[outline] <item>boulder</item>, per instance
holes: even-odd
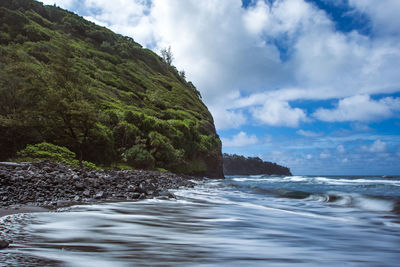
[[[4,240],[0,240],[0,249],[4,249],[8,247],[9,246],[9,242]]]

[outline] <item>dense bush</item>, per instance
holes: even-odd
[[[151,154],[140,146],[139,145],[135,145],[126,151],[124,155],[125,157],[125,161],[131,166],[135,168],[150,169],[154,168],[155,164],[155,160]]]
[[[76,157],[75,153],[64,147],[59,146],[49,143],[44,142],[34,145],[29,145],[24,149],[18,152],[14,161],[24,162],[49,161],[55,162],[59,162],[63,163],[72,167],[79,167],[79,161],[75,159]],[[83,167],[91,169],[96,169],[95,164],[83,160]]]

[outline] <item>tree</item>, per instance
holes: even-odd
[[[164,48],[161,50],[161,54],[164,61],[166,63],[169,65],[171,65],[173,60],[173,55],[171,50],[171,46],[167,47],[169,48]]]
[[[48,81],[49,85],[48,91],[43,98],[46,100],[42,102],[41,110],[47,124],[47,131],[52,137],[49,139],[55,139],[74,149],[78,153],[80,166],[82,167],[83,154],[90,142],[92,130],[96,128],[99,117],[98,111],[91,101],[90,82],[85,76],[74,68],[74,59],[72,55],[72,47],[65,45],[61,48],[63,52],[62,56],[52,61],[54,73],[50,76]]]
[[[184,70],[180,70],[182,71],[179,71],[179,75],[184,81],[186,78],[186,74]]]

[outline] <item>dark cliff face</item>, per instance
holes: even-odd
[[[223,178],[221,142],[216,132],[212,116],[202,101],[199,92],[191,82],[186,81],[184,74],[150,50],[143,48],[130,37],[122,36],[88,21],[72,13],[53,6],[45,6],[33,0],[1,0],[0,5],[0,101],[0,160],[6,160],[29,144],[39,143],[44,141],[69,148],[83,159],[104,166],[119,166],[136,168],[165,169],[175,172],[219,178]]]
[[[263,162],[260,158],[256,157],[251,157],[247,158],[242,156],[236,155],[232,155],[224,154],[223,159],[223,169],[225,175],[259,175],[263,174],[272,175],[292,175],[289,168],[281,166],[275,163],[267,162]]]

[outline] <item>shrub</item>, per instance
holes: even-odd
[[[58,146],[47,142],[43,142],[38,144],[33,145],[29,145],[24,149],[18,152],[17,153],[17,158],[12,160],[21,162],[26,161],[30,162],[43,161],[61,162],[72,167],[79,167],[79,161],[75,159],[76,154],[65,147]],[[83,167],[91,169],[97,169],[96,165],[90,162],[83,161]]]
[[[125,152],[125,154],[126,162],[131,166],[135,168],[146,169],[153,169],[155,164],[155,161],[153,157],[149,152],[138,145],[134,145],[136,146],[133,146]]]
[[[157,161],[157,167],[161,167],[165,168],[170,169],[179,164],[184,156],[184,150],[175,149],[172,144],[170,140],[166,137],[157,132],[154,131],[149,134],[150,148],[151,153]]]

